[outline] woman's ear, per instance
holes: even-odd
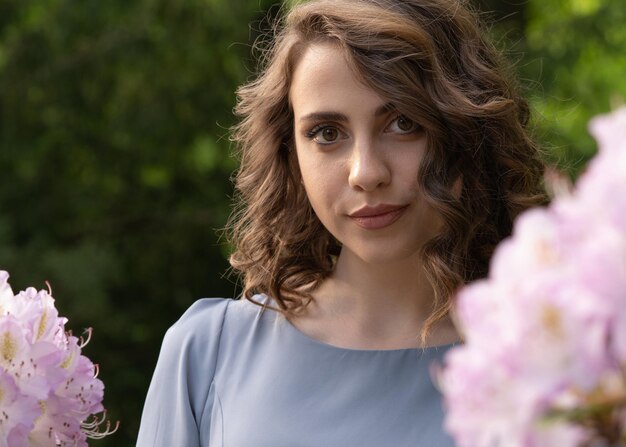
[[[452,193],[454,197],[458,200],[460,199],[463,187],[463,175],[459,174],[458,178],[454,181],[452,189]]]

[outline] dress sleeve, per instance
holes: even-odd
[[[229,299],[203,299],[194,303],[176,323],[166,332],[144,406],[137,443],[137,447],[170,447],[175,446],[198,447],[208,445],[213,397],[213,380],[219,349],[221,334]]]

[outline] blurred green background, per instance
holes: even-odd
[[[100,376],[106,384],[105,403],[111,419],[122,421],[119,433],[91,445],[133,447],[143,402],[164,332],[197,297],[237,295],[235,280],[225,278],[227,249],[216,234],[228,216],[232,188],[229,178],[237,164],[229,154],[228,127],[233,123],[234,88],[252,75],[255,66],[249,44],[267,24],[263,17],[276,15],[279,5],[268,0],[0,0],[0,268],[9,270],[15,292],[31,285],[42,288],[49,279],[60,313],[70,318],[69,327],[77,333],[86,327],[94,327],[94,339],[83,352],[100,365]],[[626,92],[626,4],[621,0],[476,0],[499,45],[513,63],[535,111],[535,137],[545,145],[549,159],[575,176],[596,149],[586,130],[588,118],[623,103]]]

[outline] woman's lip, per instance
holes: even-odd
[[[376,207],[365,207],[349,215],[349,216],[356,224],[365,229],[373,230],[385,228],[395,222],[401,216],[408,206],[383,205]]]

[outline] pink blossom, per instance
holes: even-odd
[[[8,282],[9,274],[5,271],[0,270],[0,314],[5,314],[4,306],[12,300],[13,296],[12,290]]]
[[[107,429],[103,432],[98,432],[98,425],[104,421],[104,417],[94,421],[93,416],[104,411],[102,404],[104,385],[97,377],[97,368],[80,352],[87,342],[65,332],[66,319],[59,316],[49,291],[28,288],[14,296],[8,281],[8,273],[0,270],[0,447],[7,445],[12,447],[29,446],[86,446],[87,437],[102,437],[115,431]]]
[[[72,404],[66,400],[55,396],[51,396],[43,407],[43,413],[37,421],[34,428],[30,433],[28,439],[32,447],[47,447],[53,445],[62,446],[83,447],[87,446],[85,433],[81,429],[81,421],[74,416],[71,411]]]
[[[61,348],[65,342],[65,324],[68,320],[64,318],[59,318],[58,313],[54,305],[54,300],[47,290],[38,291],[30,286],[24,291],[19,292],[14,299],[7,303],[6,312],[14,316],[24,323],[27,328],[30,341],[34,343],[39,340],[45,340],[53,343]]]
[[[63,398],[71,412],[82,420],[86,419],[90,415],[104,411],[102,404],[104,386],[102,382],[96,378],[97,374],[96,368],[88,358],[80,354],[80,349],[76,337],[70,337],[70,344],[73,348],[71,356],[71,361],[64,365],[67,371],[67,378],[56,387],[54,391],[55,395]]]
[[[586,210],[591,214],[600,217],[608,223],[615,226],[620,233],[626,231],[626,195],[622,192],[626,190],[626,127],[626,106],[611,114],[597,117],[591,120],[589,127],[592,134],[599,142],[599,153],[590,163],[584,176],[579,179],[576,193],[578,197],[585,205]]]
[[[626,339],[626,107],[609,116],[593,119],[591,128],[600,145],[599,153],[579,180],[572,193],[557,197],[548,208],[530,210],[518,217],[511,237],[500,244],[493,257],[488,278],[464,287],[458,294],[456,312],[459,327],[465,336],[465,344],[448,352],[445,369],[439,377],[447,408],[446,427],[461,447],[546,446],[575,447],[594,437],[593,431],[566,418],[549,416],[582,407],[595,396],[625,396]],[[626,428],[626,411],[622,411],[622,427]]]
[[[22,395],[13,376],[7,372],[0,367],[0,447],[8,447],[28,446],[26,436],[32,427],[41,410],[39,406],[38,401],[35,397]]]

